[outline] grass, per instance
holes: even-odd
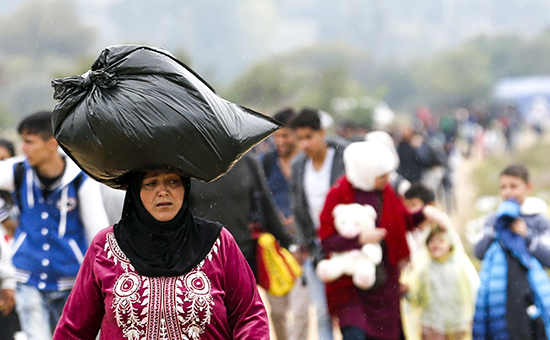
[[[499,174],[505,167],[513,163],[523,163],[529,168],[533,185],[533,190],[532,195],[539,197],[546,201],[550,200],[550,142],[547,137],[537,143],[533,141],[519,148],[515,152],[493,155],[486,158],[475,167],[472,173],[472,181],[478,192],[478,196],[491,195],[498,195],[499,190],[498,183]]]

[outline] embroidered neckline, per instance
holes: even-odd
[[[212,295],[212,286],[210,278],[201,270],[207,261],[212,261],[214,253],[218,254],[221,242],[219,236],[207,256],[191,271],[181,276],[175,277],[147,277],[138,274],[126,256],[119,247],[113,232],[108,232],[104,248],[107,253],[107,258],[111,259],[125,271],[118,277],[113,287],[113,299],[111,309],[115,319],[125,338],[132,340],[159,339],[164,340],[174,338],[184,340],[199,340],[212,318],[212,309],[215,304]]]

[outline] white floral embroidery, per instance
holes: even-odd
[[[211,309],[214,304],[211,294],[211,286],[210,281],[206,275],[201,271],[194,271],[187,274],[184,279],[185,288],[187,290],[184,301],[192,303],[187,308],[187,317],[182,321],[187,327],[189,338],[195,339],[199,339],[199,335],[204,332],[205,325],[210,323],[211,317]]]
[[[113,232],[106,234],[106,243],[104,249],[107,253],[107,258],[113,258],[114,264],[120,264],[125,271],[128,271],[128,269],[135,271],[134,267],[131,264],[129,260],[119,247]]]
[[[139,275],[119,247],[113,233],[107,233],[105,248],[108,258],[112,258],[115,264],[120,266],[126,272],[119,276],[113,287],[112,311],[118,325],[127,339],[132,340],[145,340],[153,339],[166,340],[170,339],[185,340],[199,340],[206,327],[211,321],[213,307],[215,303],[211,293],[212,289],[210,280],[205,273],[201,270],[206,260],[211,261],[214,253],[218,253],[221,240],[217,239],[209,253],[191,272],[179,277],[147,277]]]
[[[138,275],[132,272],[127,272],[118,278],[113,288],[113,299],[112,308],[118,326],[124,329],[124,336],[132,340],[138,340],[143,331],[138,328],[141,323],[133,304],[138,302],[140,297],[138,293],[141,284],[141,280]]]

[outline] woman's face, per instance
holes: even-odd
[[[384,190],[386,186],[389,181],[389,173],[376,177],[374,185],[374,189],[377,190]]]
[[[169,221],[173,219],[179,211],[183,203],[185,191],[181,177],[175,173],[158,171],[150,171],[145,175],[141,186],[140,197],[145,208],[157,221]]]

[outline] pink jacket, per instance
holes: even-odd
[[[111,227],[98,233],[86,254],[75,284],[54,334],[54,340],[79,339],[95,339],[100,329],[100,340],[177,339],[269,339],[269,326],[266,312],[257,289],[252,272],[231,234],[224,228],[207,257],[189,273],[178,277],[147,277],[139,275],[119,247]]]

